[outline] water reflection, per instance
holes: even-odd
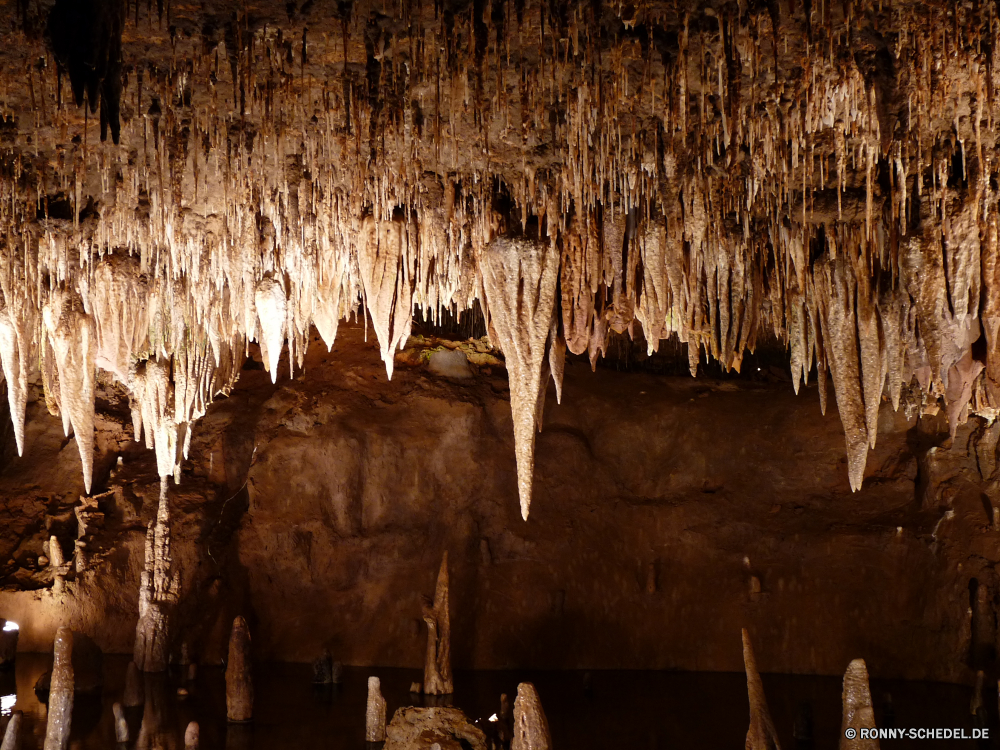
[[[427,703],[447,702],[459,707],[492,736],[508,728],[500,694],[515,695],[518,681],[532,681],[540,692],[557,750],[577,750],[697,748],[703,750],[741,747],[746,737],[748,714],[745,677],[741,674],[718,674],[593,671],[588,678],[577,672],[458,672],[455,676],[456,695],[429,699]],[[390,717],[398,707],[422,703],[423,697],[410,695],[409,686],[422,677],[419,670],[345,668],[341,685],[312,685],[312,665],[267,664],[255,666],[255,721],[249,725],[226,725],[224,673],[217,667],[202,668],[193,682],[186,679],[186,670],[141,677],[145,695],[141,705],[123,709],[133,739],[129,750],[183,750],[185,729],[192,720],[200,724],[200,750],[299,750],[307,746],[336,750],[366,750],[364,730],[368,675],[380,677]],[[804,750],[836,750],[840,732],[841,679],[764,674],[763,681],[782,746]],[[872,680],[872,693],[877,696],[876,721],[904,726],[973,726],[969,710],[971,689],[959,686]],[[73,717],[71,745],[74,750],[106,750],[117,747],[112,706],[123,698],[128,657],[106,657],[103,695],[77,696]],[[52,662],[49,655],[20,654],[14,671],[0,671],[0,698],[3,711],[23,710],[23,750],[40,749],[45,730],[46,706],[35,694],[32,686]],[[988,726],[997,726],[996,692],[984,695]],[[1,733],[9,717],[0,718]],[[896,742],[893,747],[907,747],[906,742]]]

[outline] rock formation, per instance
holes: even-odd
[[[365,737],[367,742],[383,742],[386,738],[386,702],[381,692],[379,677],[370,676],[368,680],[368,691],[366,715],[366,726]]]
[[[238,723],[251,721],[253,716],[254,689],[252,679],[251,644],[249,629],[245,620],[240,616],[234,620],[231,632],[226,670],[226,695],[227,717],[230,722]]]
[[[44,750],[65,750],[69,747],[70,731],[74,697],[74,673],[72,660],[73,646],[73,634],[67,627],[61,627],[57,632],[53,648],[54,660],[48,702],[47,721],[44,745]]]
[[[468,719],[460,709],[445,707],[405,707],[397,710],[386,728],[386,742],[382,750],[430,750],[436,742],[443,748],[468,748],[472,750],[488,750],[486,735]]]
[[[198,750],[199,746],[199,741],[200,731],[198,722],[190,721],[186,728],[184,735],[184,750]]]
[[[49,566],[52,572],[53,584],[53,592],[60,595],[65,589],[65,576],[69,570],[69,566],[65,563],[60,543],[56,536],[50,536],[48,547]]]
[[[864,659],[854,659],[849,665],[844,675],[842,701],[843,705],[842,722],[840,737],[840,750],[879,750],[879,740],[860,736],[860,729],[876,727],[867,669]],[[849,727],[859,731],[856,737],[848,739],[844,733]]]
[[[767,704],[760,675],[757,666],[752,646],[747,629],[742,630],[744,663],[746,671],[750,711],[750,724],[746,740],[746,750],[780,750],[776,731]]]
[[[414,313],[432,321],[482,305],[509,368],[521,511],[527,515],[531,495],[532,447],[545,366],[559,385],[564,351],[598,360],[615,334],[641,335],[652,352],[668,337],[686,347],[692,372],[709,356],[730,371],[761,341],[774,338],[789,349],[793,386],[817,376],[823,409],[829,373],[843,425],[851,486],[861,485],[883,394],[895,405],[911,385],[921,393],[921,409],[942,409],[954,429],[971,412],[991,418],[998,408],[997,142],[994,51],[1000,47],[993,5],[981,2],[959,13],[946,4],[754,4],[740,14],[695,3],[560,6],[529,0],[482,15],[420,6],[391,21],[372,3],[289,12],[280,4],[237,13],[223,34],[208,9],[192,9],[166,46],[149,44],[154,8],[110,13],[100,35],[74,43],[72,2],[58,2],[47,20],[13,6],[3,10],[2,43],[38,63],[27,75],[22,61],[5,63],[0,271],[0,360],[18,451],[25,451],[26,404],[32,384],[41,380],[49,409],[75,434],[87,490],[93,475],[95,384],[101,371],[132,396],[136,439],[144,426],[162,476],[179,476],[193,426],[213,397],[232,388],[250,340],[258,342],[272,380],[285,350],[290,372],[300,366],[311,325],[331,347],[341,320],[356,313],[370,319],[389,375]],[[68,71],[74,96],[63,96],[62,71]],[[86,101],[101,117],[79,111]]]
[[[532,683],[521,683],[518,687],[518,692],[514,704],[514,719],[513,738],[511,744],[511,750],[552,750],[552,742],[547,720],[536,689]]]
[[[180,585],[180,570],[173,570],[171,552],[169,504],[166,479],[162,479],[156,520],[150,523],[147,530],[145,550],[145,565],[140,577],[139,612],[134,651],[134,662],[143,672],[158,672],[167,669],[171,644],[171,621],[172,611],[178,601]]]
[[[22,711],[14,711],[11,716],[7,724],[2,742],[0,745],[0,750],[21,750],[22,745],[21,732],[21,726],[23,715]]]
[[[116,702],[112,705],[116,740],[119,743],[127,743],[130,738],[129,727],[121,703]]]
[[[433,603],[425,598],[422,608],[422,615],[427,627],[427,647],[423,691],[429,695],[446,695],[454,692],[451,663],[448,555],[446,550],[443,557],[436,584]]]

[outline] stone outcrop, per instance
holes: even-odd
[[[435,743],[443,750],[488,750],[486,737],[483,732],[470,722],[463,712],[456,708],[442,707],[423,708],[419,707],[405,707],[397,710],[386,728],[386,742],[382,750],[431,750]]]
[[[451,665],[451,642],[449,592],[448,553],[445,551],[437,579],[433,602],[425,600],[422,606],[422,615],[427,628],[427,645],[423,689],[424,693],[431,695],[446,695],[454,692]]]

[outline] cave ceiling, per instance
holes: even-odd
[[[342,2],[21,0],[0,8],[0,359],[19,449],[24,450],[25,407],[32,382],[42,381],[47,406],[75,436],[90,491],[96,385],[109,380],[129,392],[136,438],[143,434],[162,476],[178,475],[195,421],[237,380],[250,342],[256,342],[273,380],[285,350],[289,375],[300,369],[312,326],[331,347],[341,319],[368,317],[389,375],[414,319],[433,321],[479,306],[509,372],[521,509],[527,518],[540,405],[550,376],[559,383],[567,355],[602,358],[610,335],[639,333],[652,351],[671,336],[686,345],[692,373],[709,357],[730,371],[762,340],[775,338],[788,350],[794,389],[816,377],[823,411],[832,395],[843,423],[850,485],[861,488],[868,450],[877,442],[879,404],[916,390],[922,409],[946,411],[952,430],[972,413],[992,420],[1000,403],[996,347],[1000,318],[997,257],[997,59],[1000,22],[994,2],[635,2]]]

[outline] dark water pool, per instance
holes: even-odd
[[[537,686],[550,722],[555,750],[689,750],[738,750],[743,747],[749,720],[745,676],[735,673],[596,671],[587,676],[583,672],[457,671],[453,703],[474,719],[488,717],[498,710],[500,693],[515,694],[518,682],[528,680]],[[380,676],[390,715],[399,706],[410,705],[409,684],[423,679],[419,670],[347,668],[339,690],[323,690],[312,687],[310,666],[294,664],[260,664],[255,669],[256,704],[254,725],[228,730],[225,720],[224,674],[221,668],[202,668],[193,684],[173,673],[147,677],[147,704],[129,714],[134,748],[183,748],[183,732],[189,720],[199,721],[203,750],[278,750],[308,748],[364,750],[364,717],[368,675]],[[837,749],[840,731],[841,683],[837,678],[778,675],[763,675],[771,711],[784,749],[807,748],[792,736],[796,720],[807,705],[811,715],[815,750]],[[974,727],[969,710],[972,689],[947,684],[874,681],[872,685],[877,721],[884,722],[885,694],[891,694],[896,727]],[[73,750],[116,749],[111,706],[122,695],[128,657],[111,656],[106,658],[104,695],[77,701],[72,724]],[[33,685],[51,663],[48,655],[20,654],[13,672],[0,673],[0,696],[4,696],[1,730],[11,709],[24,711],[24,750],[41,748],[47,709],[34,694]],[[882,748],[1000,748],[1000,736],[985,745],[972,740],[883,741]],[[984,697],[993,730],[997,734],[997,695],[995,690]],[[183,686],[190,694],[179,697],[177,690]]]

